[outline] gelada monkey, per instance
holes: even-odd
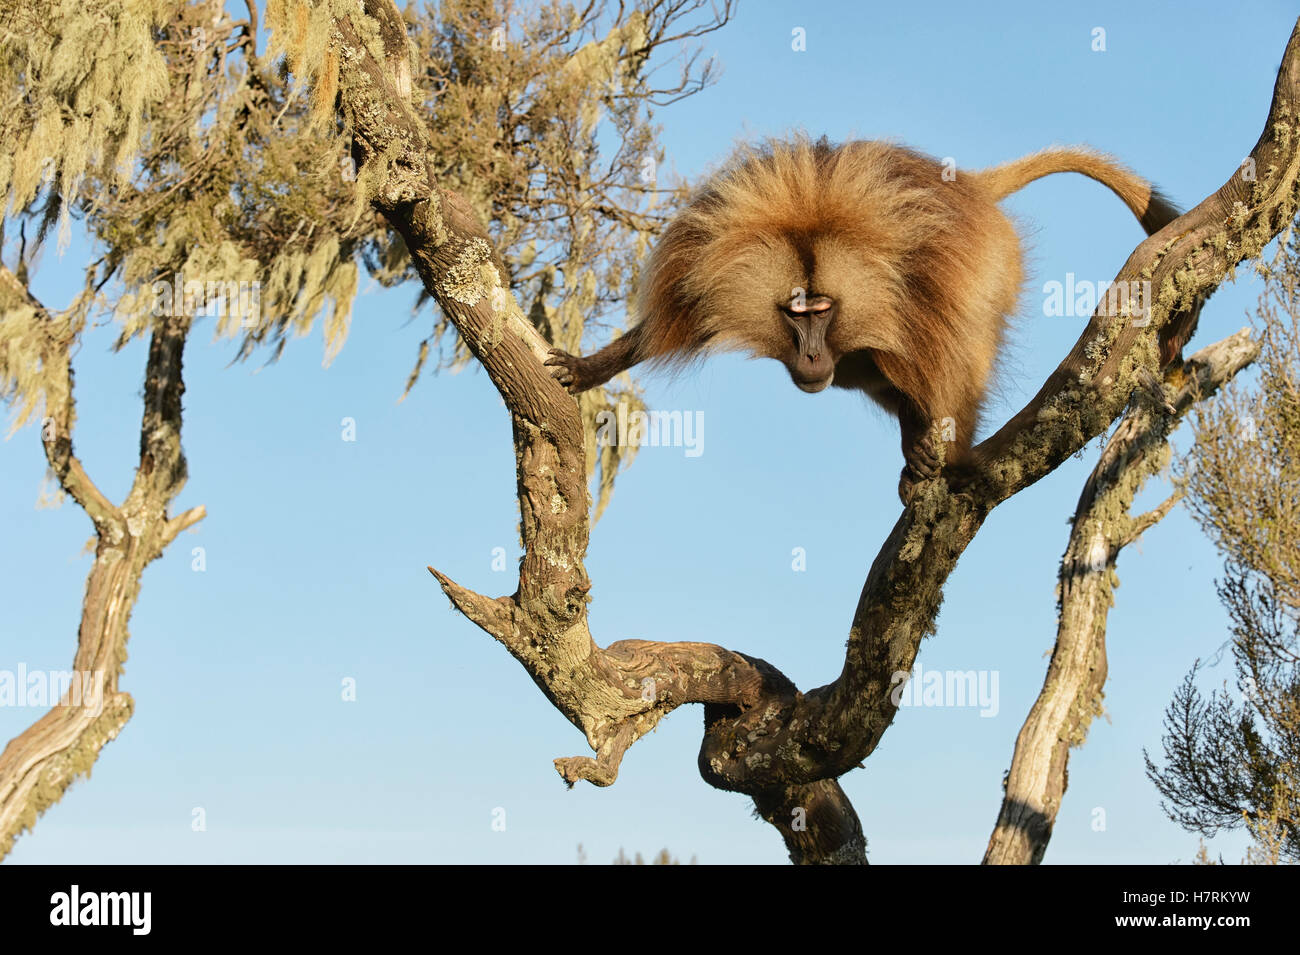
[[[906,503],[915,484],[950,466],[967,464],[980,410],[1010,315],[1015,312],[1024,277],[1020,237],[997,203],[1032,181],[1053,173],[1076,171],[1116,192],[1150,235],[1180,213],[1144,179],[1105,156],[1084,148],[1049,149],[990,169],[945,176],[941,162],[900,146],[867,140],[836,145],[799,139],[743,148],[697,192],[665,229],[645,264],[635,297],[636,326],[593,355],[577,356],[553,349],[547,363],[561,383],[576,395],[641,362],[682,363],[714,350],[742,350],[784,362],[797,388],[814,393],[833,385],[862,391],[900,420],[904,461],[898,493]],[[1162,330],[1162,362],[1170,362],[1183,345],[1169,326]]]

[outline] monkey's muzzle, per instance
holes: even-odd
[[[793,333],[795,354],[786,362],[794,384],[804,392],[815,393],[825,389],[831,384],[834,373],[834,362],[826,340],[826,333],[834,316],[835,310],[832,301],[823,299],[809,308],[797,309],[793,307],[783,309],[785,321]]]

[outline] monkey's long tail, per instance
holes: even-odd
[[[1082,147],[1061,147],[1048,149],[974,174],[976,178],[1000,200],[1042,177],[1059,172],[1076,172],[1100,182],[1118,195],[1138,219],[1148,234],[1153,234],[1182,213],[1149,182],[1107,155]]]
[[[1082,147],[1064,147],[1045,150],[975,174],[980,182],[1000,199],[1022,188],[1030,182],[1047,175],[1060,172],[1077,172],[1100,182],[1119,196],[1138,219],[1148,234],[1153,234],[1181,215],[1181,211],[1149,182],[1107,155]],[[1199,305],[1176,315],[1160,330],[1159,347],[1162,368],[1174,362],[1195,330],[1200,309]]]

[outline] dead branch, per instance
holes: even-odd
[[[1106,622],[1117,581],[1115,567],[1119,551],[1169,512],[1177,498],[1173,495],[1151,512],[1131,518],[1132,502],[1149,476],[1159,473],[1169,459],[1169,436],[1196,402],[1208,397],[1256,359],[1261,346],[1244,330],[1196,353],[1184,366],[1181,385],[1171,401],[1172,415],[1148,401],[1135,402],[1113,433],[1081,494],[1060,572],[1060,611],[1055,648],[1042,689],[1018,736],[999,817],[984,857],[985,864],[1036,864],[1042,861],[1067,784],[1069,749],[1083,743],[1092,718],[1101,712],[1101,697],[1107,673],[1105,644]]]
[[[95,559],[87,579],[73,670],[75,679],[58,703],[21,734],[11,740],[0,755],[0,859],[9,852],[17,836],[30,829],[76,778],[88,774],[103,746],[117,736],[133,713],[132,697],[118,689],[128,635],[128,625],[144,569],[185,528],[204,518],[202,506],[169,519],[167,509],[186,481],[186,465],[180,442],[183,346],[192,320],[187,314],[159,319],[152,334],[145,376],[140,460],[131,490],[121,505],[112,504],[96,487],[73,452],[72,437],[75,412],[69,329],[35,300],[12,272],[0,265],[0,317],[20,306],[35,308],[38,325],[48,334],[41,356],[57,386],[47,390],[42,439],[50,468],[62,487],[85,511],[95,526]]]

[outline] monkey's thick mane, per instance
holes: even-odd
[[[881,367],[897,385],[945,405],[977,397],[943,393],[943,387],[918,381],[921,375],[968,364],[972,348],[992,355],[999,340],[971,341],[972,332],[951,309],[946,281],[965,286],[982,265],[980,253],[989,246],[970,233],[981,224],[959,213],[963,205],[993,206],[976,181],[942,182],[939,162],[899,145],[861,140],[836,146],[802,136],[741,146],[700,188],[664,232],[644,267],[635,304],[646,335],[644,359],[667,364],[698,357],[702,351],[743,348],[774,355],[788,347],[774,309],[792,294],[792,276],[830,273],[840,288],[805,289],[836,296],[844,305],[842,325],[857,337],[848,346],[881,352]]]

